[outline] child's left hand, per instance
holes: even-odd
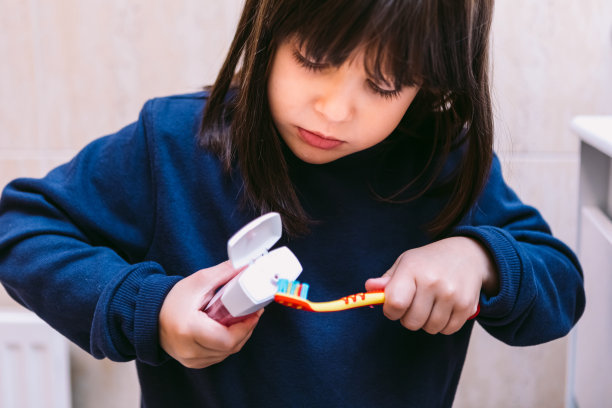
[[[470,317],[476,312],[481,291],[491,296],[498,292],[498,277],[494,265],[485,249],[475,240],[467,237],[451,237],[403,253],[389,270],[380,278],[370,279],[366,282],[366,291],[385,289],[384,314],[391,320],[399,320],[403,326],[410,330],[422,329],[431,334],[451,334],[459,330]]]

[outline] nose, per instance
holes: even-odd
[[[355,96],[351,90],[351,81],[341,77],[336,77],[324,84],[319,93],[315,101],[314,106],[315,111],[325,117],[325,119],[331,122],[342,122],[350,120],[354,114],[355,104]]]

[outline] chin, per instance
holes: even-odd
[[[297,157],[304,162],[311,164],[324,164],[329,163],[337,159],[338,158],[326,158],[314,155],[308,155],[296,154]]]
[[[294,155],[304,162],[311,164],[325,164],[330,163],[341,158],[346,155],[335,152],[335,153],[323,151],[319,152],[313,152],[293,151]]]

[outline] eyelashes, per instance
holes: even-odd
[[[379,87],[372,81],[368,79],[367,82],[370,87],[374,92],[383,97],[387,99],[393,99],[398,97],[400,93],[400,90],[395,89],[393,90],[389,90],[383,89]]]
[[[321,63],[312,61],[304,57],[301,53],[294,49],[293,54],[294,59],[303,67],[310,71],[317,72],[329,67],[329,64]]]
[[[293,56],[297,63],[301,66],[307,70],[311,72],[319,72],[331,67],[331,65],[327,63],[323,63],[309,60],[301,54],[298,50],[293,50]],[[393,99],[398,97],[401,91],[397,89],[392,90],[384,89],[380,88],[373,80],[367,79],[366,81],[369,87],[373,92],[382,97],[386,99]]]

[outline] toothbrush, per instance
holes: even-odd
[[[362,293],[346,296],[340,299],[326,302],[314,302],[307,300],[308,284],[295,281],[289,281],[281,278],[278,282],[278,288],[275,296],[274,301],[280,304],[297,309],[315,312],[331,312],[384,303],[384,291],[375,291]]]
[[[346,296],[336,300],[324,302],[314,302],[307,300],[307,296],[309,285],[305,283],[301,283],[297,281],[290,281],[286,279],[279,279],[278,284],[277,293],[275,294],[274,301],[282,305],[296,309],[314,312],[332,312],[367,306],[371,306],[384,303],[385,298],[383,290],[357,293],[352,295]],[[473,319],[480,313],[480,305],[478,305],[477,310],[469,319]]]

